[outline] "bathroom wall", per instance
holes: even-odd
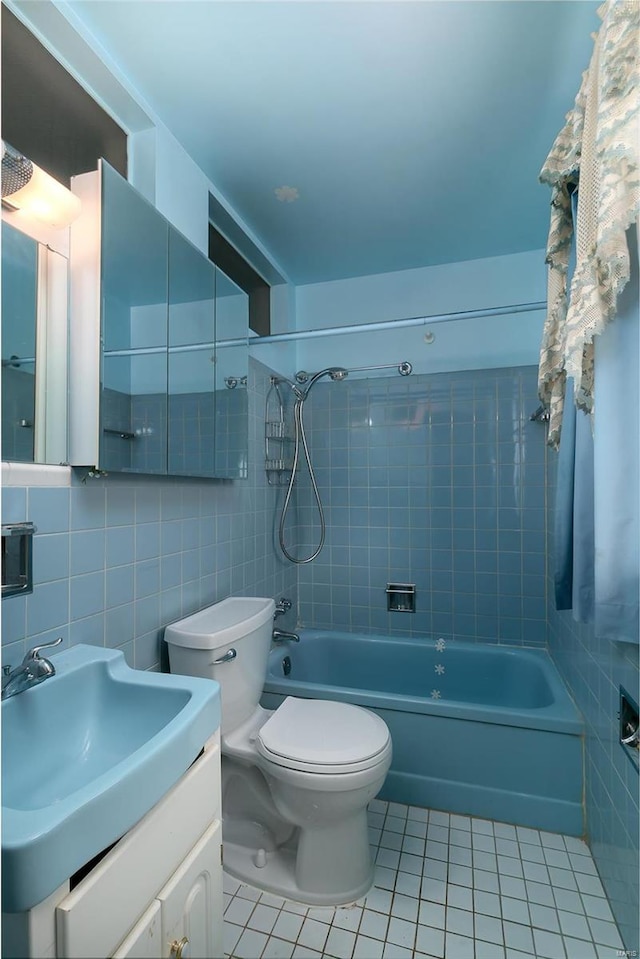
[[[372,323],[397,319],[482,310],[544,302],[546,298],[546,271],[544,250],[522,253],[300,286],[296,288],[296,329],[312,330]],[[507,310],[504,315],[426,324],[399,330],[358,332],[300,340],[297,345],[297,369],[315,370],[334,365],[356,367],[411,360],[416,374],[537,364],[544,316],[544,309],[519,313]],[[434,341],[426,343],[424,337],[427,330],[436,335]]]
[[[570,611],[556,612],[553,589],[553,559],[554,495],[557,464],[557,454],[548,452],[548,521],[549,571],[548,596],[549,650],[583,715],[586,729],[585,746],[585,794],[588,840],[626,947],[636,951],[640,948],[638,913],[640,894],[638,756],[634,760],[619,742],[618,717],[620,684],[636,699],[640,685],[638,646],[597,639],[592,625],[575,622]]]
[[[327,542],[315,563],[299,568],[300,619],[305,625],[423,636],[454,637],[467,640],[544,646],[546,642],[544,506],[546,453],[544,427],[528,419],[537,406],[535,366],[503,369],[336,382],[318,381],[308,399],[308,435],[327,518]],[[308,480],[297,500],[301,542],[308,551],[320,533]],[[386,612],[386,582],[415,583],[417,613]]]
[[[296,597],[296,570],[281,560],[274,549],[272,531],[275,500],[279,492],[267,485],[264,469],[264,404],[271,371],[251,360],[249,387],[250,458],[249,479],[238,481],[202,481],[113,474],[102,480],[88,479],[84,483],[80,472],[74,470],[71,487],[4,487],[2,494],[3,522],[31,519],[37,526],[33,549],[34,593],[26,597],[11,597],[2,601],[3,662],[15,664],[29,646],[63,636],[66,644],[87,643],[122,648],[130,664],[145,669],[159,668],[163,625],[231,594]]]

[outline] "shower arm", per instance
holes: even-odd
[[[412,374],[412,364],[407,361],[403,361],[398,364],[395,363],[371,366],[366,366],[355,368],[346,369],[347,374],[359,372],[365,372],[397,368],[398,375],[406,376]],[[295,374],[295,379],[298,383],[303,384],[309,379],[310,375],[304,371],[300,371]]]

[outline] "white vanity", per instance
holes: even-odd
[[[76,647],[51,659],[60,665],[59,674],[3,703],[3,774],[10,787],[3,791],[3,881],[2,954],[5,959],[103,959],[107,957],[170,957],[219,959],[222,955],[222,866],[218,684],[188,688],[182,678],[137,672],[126,667],[120,654],[110,650]],[[54,786],[59,756],[25,787],[39,751],[24,752],[22,737],[40,712],[51,711],[51,730],[60,723],[62,746],[55,746],[55,732],[51,734],[52,752],[68,750],[69,740],[86,743],[94,751],[93,774],[78,781],[85,758],[76,752],[74,768],[59,781],[73,781],[73,790]],[[68,696],[80,677],[93,669],[88,702],[106,701],[107,714],[125,717],[119,734],[104,731],[105,716],[96,714],[90,721],[79,720],[66,745],[60,712],[67,702],[70,712],[83,710],[82,694]],[[129,706],[151,696],[155,701],[168,693],[149,734],[139,733],[155,707]],[[120,828],[127,816],[136,816],[136,800],[147,804],[154,789],[162,795],[125,831]],[[161,784],[187,750],[192,756],[168,788]],[[55,888],[32,905],[29,900],[53,883]],[[43,836],[33,826],[41,813]],[[38,807],[46,793],[51,793],[48,806]],[[71,862],[63,876],[55,872]],[[84,674],[76,666],[84,657]],[[135,779],[142,765],[143,777]]]

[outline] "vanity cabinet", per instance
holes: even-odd
[[[24,914],[3,916],[3,957],[10,959],[101,959],[105,957],[147,959],[180,959],[180,955],[216,959],[223,957],[222,933],[223,923],[221,818],[219,734],[214,735],[183,777],[144,818],[81,877],[76,873],[43,903]]]
[[[119,174],[102,160],[98,171],[73,178],[72,189],[82,200],[82,215],[71,225],[70,346],[70,464],[104,471],[236,479],[247,475],[245,450],[247,444],[246,373],[230,377],[219,370],[217,334],[218,315],[227,340],[233,332],[234,364],[240,369],[239,354],[246,368],[248,349],[248,298]],[[229,401],[232,381],[245,395],[244,405]]]

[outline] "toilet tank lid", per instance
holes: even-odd
[[[168,644],[195,649],[215,649],[237,640],[273,619],[275,604],[273,599],[257,597],[230,597],[166,627],[164,638]]]

